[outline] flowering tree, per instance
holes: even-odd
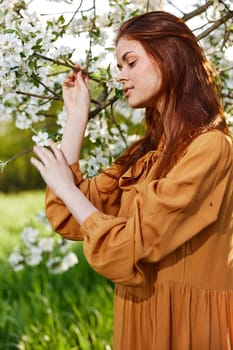
[[[23,0],[0,0],[0,38],[1,42],[0,63],[0,123],[12,120],[18,129],[30,129],[32,142],[42,145],[47,145],[49,137],[59,141],[62,135],[66,119],[66,112],[63,105],[61,84],[68,72],[78,63],[84,66],[90,78],[92,98],[88,125],[85,137],[81,163],[83,170],[89,178],[96,174],[100,168],[108,166],[117,155],[131,142],[141,135],[144,129],[141,110],[132,111],[126,106],[119,87],[114,81],[115,67],[113,52],[114,31],[124,20],[137,14],[156,9],[163,9],[173,13],[183,18],[191,28],[199,39],[210,61],[216,70],[216,79],[223,102],[229,124],[233,125],[233,49],[233,9],[231,0],[197,0],[191,5],[177,5],[178,1],[166,0],[151,1],[147,0],[138,0],[133,2],[126,0],[111,0],[105,1],[106,11],[97,6],[104,1],[92,0],[74,0],[54,1],[54,3],[67,3],[67,7],[72,5],[72,12],[55,15],[51,17],[32,10],[33,0],[27,2]],[[2,170],[15,156],[10,159],[0,161]],[[84,45],[86,50],[81,50]],[[69,41],[75,37],[75,41]]]
[[[230,0],[199,1],[189,8],[189,12],[175,7],[175,1],[137,1],[133,3],[130,1],[108,0],[108,13],[98,13],[97,0],[88,1],[88,7],[84,7],[87,1],[79,0],[76,9],[68,16],[61,14],[53,17],[39,14],[30,10],[31,0],[28,4],[22,0],[2,0],[0,14],[0,37],[2,45],[0,56],[0,113],[0,121],[13,120],[18,129],[32,129],[32,141],[45,146],[49,137],[59,140],[62,134],[65,123],[66,117],[61,94],[61,83],[66,75],[74,66],[74,59],[86,67],[91,80],[92,98],[92,105],[83,154],[83,166],[88,176],[92,176],[103,166],[107,166],[118,153],[144,129],[138,130],[137,125],[141,116],[140,111],[133,112],[126,108],[122,99],[120,90],[114,82],[115,64],[112,64],[113,54],[109,60],[109,52],[113,51],[112,41],[109,45],[109,38],[113,37],[115,28],[124,20],[132,16],[145,11],[162,7],[182,17],[189,24],[202,42],[206,52],[219,74],[217,78],[228,118],[232,117],[232,61],[228,60],[225,53],[232,45],[233,19],[232,4]],[[83,56],[77,58],[78,47],[61,44],[61,37],[66,44],[68,37],[74,36],[78,39],[85,36],[86,49]],[[67,0],[62,3],[75,3],[75,0]],[[2,168],[10,161],[1,161]]]

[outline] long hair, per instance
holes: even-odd
[[[162,77],[162,83],[160,89],[154,99],[154,105],[146,109],[145,114],[146,131],[145,136],[127,150],[116,162],[121,165],[121,173],[125,172],[129,167],[134,165],[139,158],[151,150],[162,148],[156,169],[155,178],[160,178],[166,175],[175,164],[184,151],[194,138],[210,129],[218,129],[225,133],[228,131],[221,104],[211,71],[208,65],[206,58],[193,33],[182,20],[171,14],[161,11],[153,11],[129,19],[120,27],[116,38],[116,44],[123,38],[140,42],[150,58],[158,64]],[[161,98],[163,102],[160,113],[156,107]]]

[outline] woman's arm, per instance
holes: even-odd
[[[63,83],[63,97],[64,101],[67,111],[67,121],[64,133],[61,144],[61,148],[64,156],[68,164],[71,164],[79,161],[82,144],[85,131],[88,119],[90,103],[90,97],[89,84],[88,77],[82,73],[82,69],[78,66],[80,69],[80,71],[71,73]]]

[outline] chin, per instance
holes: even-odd
[[[146,103],[134,101],[129,101],[128,99],[128,103],[131,108],[136,108],[134,109],[140,108],[144,108],[146,107]]]

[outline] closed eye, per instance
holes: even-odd
[[[136,60],[129,62],[128,65],[131,69],[132,68],[135,66],[136,62]]]

